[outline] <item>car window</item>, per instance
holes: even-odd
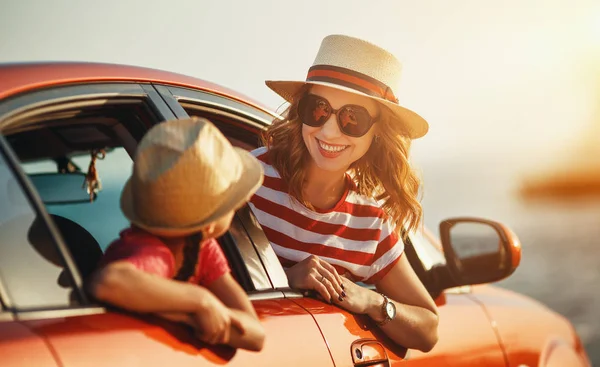
[[[92,154],[105,157],[96,159],[95,166],[101,187],[94,202],[44,202],[49,213],[75,223],[91,234],[103,251],[128,224],[120,209],[119,200],[121,191],[131,171],[133,155],[139,140],[148,128],[164,119],[160,112],[165,103],[158,96],[154,99],[146,90],[150,86],[122,83],[109,84],[94,84],[60,87],[28,93],[0,104],[0,114],[5,111],[0,120],[0,129],[20,161],[23,169],[29,175],[52,175],[57,183],[53,193],[51,184],[43,188],[46,194],[64,194],[70,187],[72,197],[78,192],[84,194],[87,188],[84,184],[85,177],[81,177],[81,186],[67,184],[67,177],[57,177],[61,173],[78,173],[83,176],[89,171]],[[64,238],[69,237],[69,233],[62,233]]]
[[[156,85],[157,89],[178,118],[184,118],[191,116],[206,118],[216,125],[234,146],[249,150],[255,149],[260,143],[259,134],[272,120],[273,116],[261,110],[236,100],[204,91],[160,85]],[[258,223],[254,218],[249,207],[245,206],[238,211],[229,233],[219,240],[233,266],[233,275],[244,274],[252,281],[248,282],[238,279],[241,285],[249,292],[277,289],[289,289],[287,278],[273,250]]]
[[[243,224],[246,208],[242,208],[236,214],[227,233],[218,239],[231,266],[233,276],[247,292],[269,290],[273,288],[262,262],[256,250],[250,237]]]
[[[4,154],[0,152],[0,222],[0,274],[3,292],[2,296],[4,304],[8,307],[20,310],[55,308],[61,308],[80,303],[74,292],[75,284],[66,268],[65,261],[58,250],[57,245],[46,222],[36,210],[17,178],[13,173]]]
[[[132,159],[123,147],[118,147],[106,151],[105,158],[96,160],[96,169],[100,178],[102,187],[93,202],[46,204],[46,208],[49,213],[67,218],[79,224],[92,234],[103,251],[115,239],[119,236],[121,230],[128,227],[129,223],[120,209],[120,195],[123,187],[132,169]],[[55,159],[48,158],[21,164],[26,174],[57,173],[58,165]],[[71,155],[70,162],[83,172],[87,172],[92,156],[88,153]],[[81,187],[75,188],[84,192],[84,183],[82,178]]]

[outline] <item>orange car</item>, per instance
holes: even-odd
[[[0,314],[0,366],[209,366],[227,364],[242,366],[522,366],[589,366],[589,360],[570,322],[532,299],[486,284],[509,276],[520,263],[520,245],[511,231],[498,223],[472,218],[458,218],[440,223],[441,243],[428,232],[411,235],[405,246],[407,258],[440,307],[439,342],[431,352],[423,353],[396,346],[368,320],[290,289],[284,272],[266,238],[247,207],[238,212],[230,231],[219,239],[236,278],[251,299],[268,334],[263,351],[253,352],[206,345],[196,340],[188,327],[148,315],[137,315],[95,302],[81,287],[104,249],[128,223],[119,210],[119,195],[132,166],[131,157],[139,140],[149,127],[166,120],[194,115],[206,117],[215,123],[234,144],[251,150],[259,145],[258,135],[276,115],[246,97],[208,82],[168,72],[128,66],[86,63],[0,64]]]

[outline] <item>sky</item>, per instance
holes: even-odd
[[[402,105],[416,111],[430,122],[430,133],[413,143],[413,160],[422,173],[433,197],[448,195],[463,198],[470,193],[461,179],[461,172],[486,174],[489,180],[498,175],[497,167],[506,167],[506,174],[515,179],[524,173],[551,168],[556,162],[569,160],[581,145],[595,146],[600,140],[600,2],[592,0],[484,0],[360,1],[356,0],[306,1],[221,1],[183,0],[176,1],[0,0],[0,62],[52,60],[80,60],[138,65],[176,72],[215,82],[243,93],[273,108],[279,107],[283,101],[263,84],[266,79],[303,80],[324,36],[336,33],[359,37],[380,45],[395,54],[403,64],[402,81],[397,95]],[[442,182],[454,183],[455,189],[446,189]]]

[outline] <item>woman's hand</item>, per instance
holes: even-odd
[[[245,332],[242,321],[238,315],[225,306],[221,301],[208,291],[204,302],[204,306],[199,310],[191,315],[196,326],[196,333],[199,339],[210,344],[229,344],[231,335],[231,327],[235,328],[243,335]]]
[[[357,314],[366,314],[373,304],[379,302],[383,302],[383,298],[376,293],[371,291],[356,284],[351,280],[342,275],[342,283],[346,295],[341,302],[339,299],[335,299],[334,303],[348,311]]]
[[[315,255],[311,255],[305,259],[286,270],[286,272],[290,286],[295,289],[314,290],[325,300],[331,303],[333,301],[342,302],[346,294],[343,284],[342,278],[337,272],[333,266]]]

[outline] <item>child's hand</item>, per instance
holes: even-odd
[[[232,327],[238,330],[240,334],[244,334],[245,331],[241,320],[236,313],[227,308],[221,301],[210,293],[205,301],[205,307],[192,315],[196,325],[196,333],[200,340],[210,344],[228,344],[230,340]]]

